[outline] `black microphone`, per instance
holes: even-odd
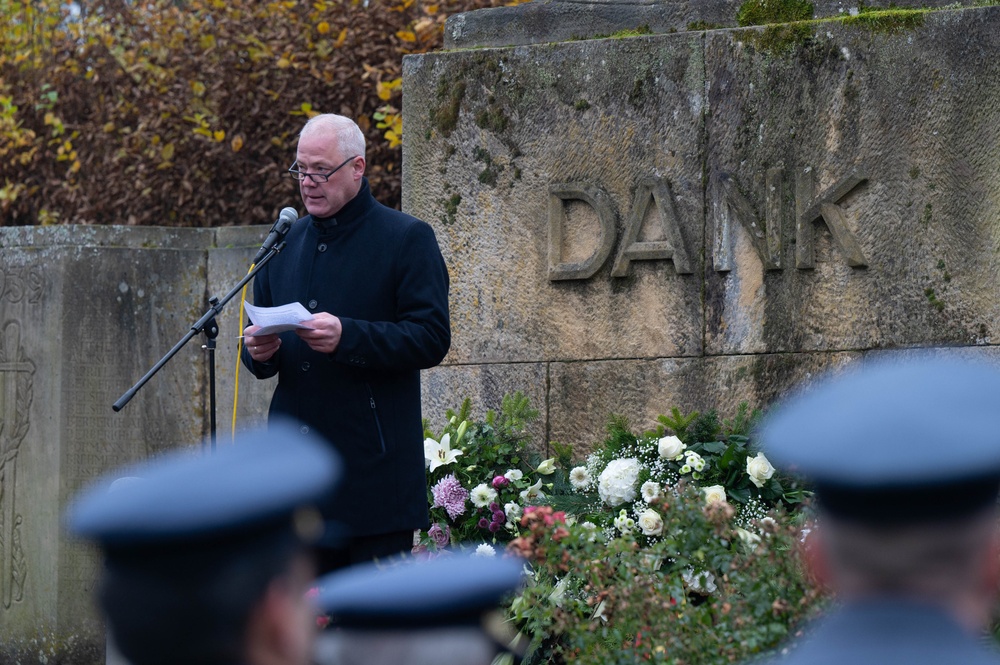
[[[253,261],[255,265],[282,240],[286,236],[292,225],[298,218],[298,213],[293,207],[285,207],[281,212],[277,221],[275,222],[263,244]]]

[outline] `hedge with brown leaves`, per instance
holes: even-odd
[[[376,198],[398,208],[400,197],[400,83],[402,55],[440,48],[446,15],[501,3],[496,0],[371,0],[309,1],[210,0],[84,3],[84,11],[72,17],[61,0],[0,1],[5,26],[0,27],[0,225],[76,223],[187,226],[215,226],[269,222],[280,207],[299,204],[296,184],[283,175],[294,158],[296,134],[309,115],[332,111],[355,118],[368,138],[368,175]]]

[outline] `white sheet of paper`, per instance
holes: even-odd
[[[252,322],[261,327],[253,335],[266,335],[296,329],[310,329],[311,327],[303,323],[312,319],[313,315],[298,302],[294,302],[274,307],[257,307],[248,303],[244,305],[247,314]]]

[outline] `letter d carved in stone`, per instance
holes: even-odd
[[[597,272],[610,256],[615,241],[615,214],[607,194],[601,188],[579,183],[553,184],[549,186],[549,279],[553,281],[587,279]],[[566,200],[578,200],[586,202],[597,212],[599,224],[599,235],[596,250],[582,262],[562,262],[563,237],[565,225],[565,204]]]

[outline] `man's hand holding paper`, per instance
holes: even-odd
[[[265,362],[275,354],[282,343],[277,333],[289,330],[310,330],[315,317],[298,302],[274,307],[259,307],[246,303],[245,308],[250,319],[255,323],[244,329],[244,343],[254,361]]]

